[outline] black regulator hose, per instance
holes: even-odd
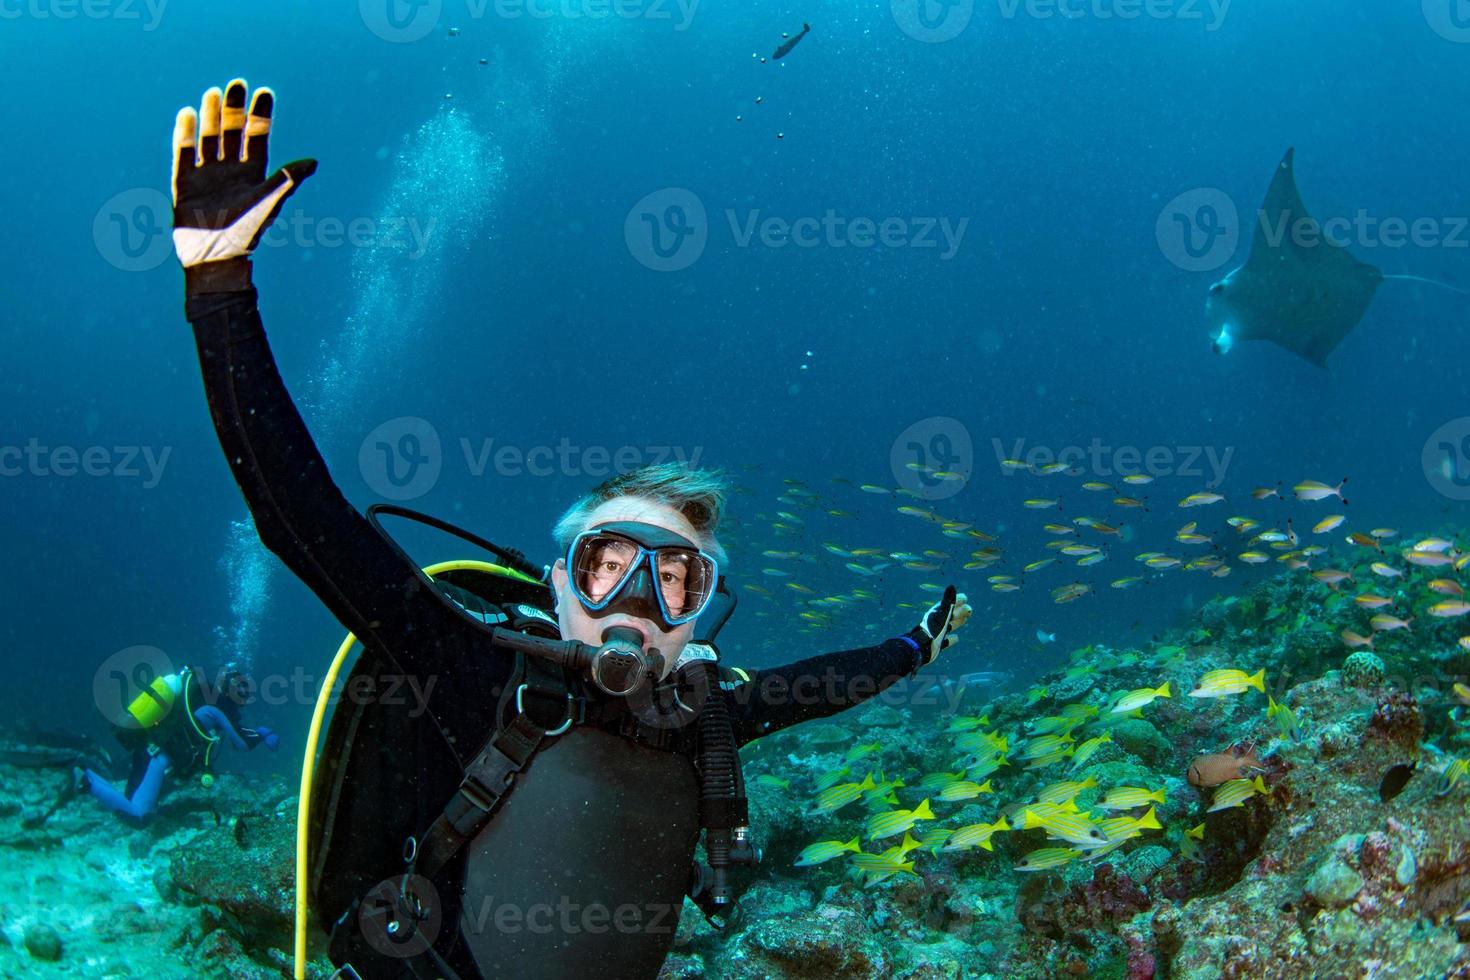
[[[701,823],[706,832],[705,845],[711,876],[707,884],[707,910],[722,915],[732,907],[734,895],[727,875],[733,860],[754,863],[743,852],[750,851],[746,835],[749,817],[736,741],[727,703],[721,691],[715,661],[705,661],[700,664],[707,693],[699,718],[699,762],[701,785],[700,809]],[[731,854],[737,848],[743,853]]]
[[[532,635],[501,627],[491,627],[490,634],[495,645],[541,659],[589,677],[604,693],[616,697],[627,697],[656,680],[659,651],[655,648],[644,653],[641,648],[642,636],[635,630],[625,627],[611,627],[604,631],[601,647],[572,640],[556,640]]]

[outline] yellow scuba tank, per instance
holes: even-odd
[[[188,679],[188,668],[183,672],[156,677],[129,705],[127,711],[142,731],[157,727],[167,716],[184,692]]]

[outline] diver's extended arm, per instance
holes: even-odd
[[[312,589],[338,620],[360,638],[368,638],[385,625],[400,626],[408,600],[423,589],[414,569],[373,529],[337,488],[276,368],[256,304],[254,289],[198,294],[187,298],[186,313],[194,328],[207,399],[220,444],[248,504],[261,541]]]
[[[731,710],[740,744],[802,722],[826,717],[871,699],[903,678],[913,676],[919,668],[933,662],[940,652],[955,642],[954,631],[966,622],[971,612],[965,596],[949,586],[942,599],[927,611],[915,628],[903,636],[892,638],[877,646],[820,655],[778,668],[747,674],[740,670],[729,691]]]
[[[247,746],[246,741],[220,709],[215,706],[207,705],[196,709],[193,714],[195,720],[204,731],[226,738],[236,750],[244,750]]]
[[[742,744],[802,722],[830,716],[872,698],[901,679],[913,675],[922,664],[919,647],[905,637],[892,638],[877,646],[818,655],[781,667],[748,673],[748,680],[733,687],[728,693],[737,739]]]
[[[247,111],[245,82],[235,79],[224,92],[211,88],[198,112],[188,107],[179,113],[174,132],[174,243],[185,270],[187,318],[193,324],[209,407],[222,448],[250,508],[261,539],[359,639],[369,640],[386,629],[400,635],[419,611],[435,605],[415,600],[427,592],[415,568],[358,513],[336,486],[282,380],[269,347],[251,283],[250,253],[288,197],[317,169],[314,160],[293,161],[267,177],[266,158],[275,96],[267,89],[257,89]]]

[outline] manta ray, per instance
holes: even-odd
[[[1359,260],[1344,246],[1331,241],[1303,203],[1294,176],[1294,149],[1289,149],[1281,160],[1257,217],[1251,252],[1247,262],[1210,287],[1205,310],[1214,335],[1213,350],[1223,355],[1241,340],[1269,340],[1325,370],[1327,357],[1362,320],[1380,285],[1388,279],[1432,284],[1465,295],[1470,293],[1437,281],[1409,275],[1385,275],[1377,267]]]

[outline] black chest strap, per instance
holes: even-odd
[[[518,684],[506,690],[514,701],[515,713],[494,734],[466,767],[457,791],[412,850],[409,872],[433,878],[463,846],[486,826],[514,788],[515,780],[547,739],[565,732],[573,722],[576,705],[559,670],[553,670],[533,660],[526,661]]]

